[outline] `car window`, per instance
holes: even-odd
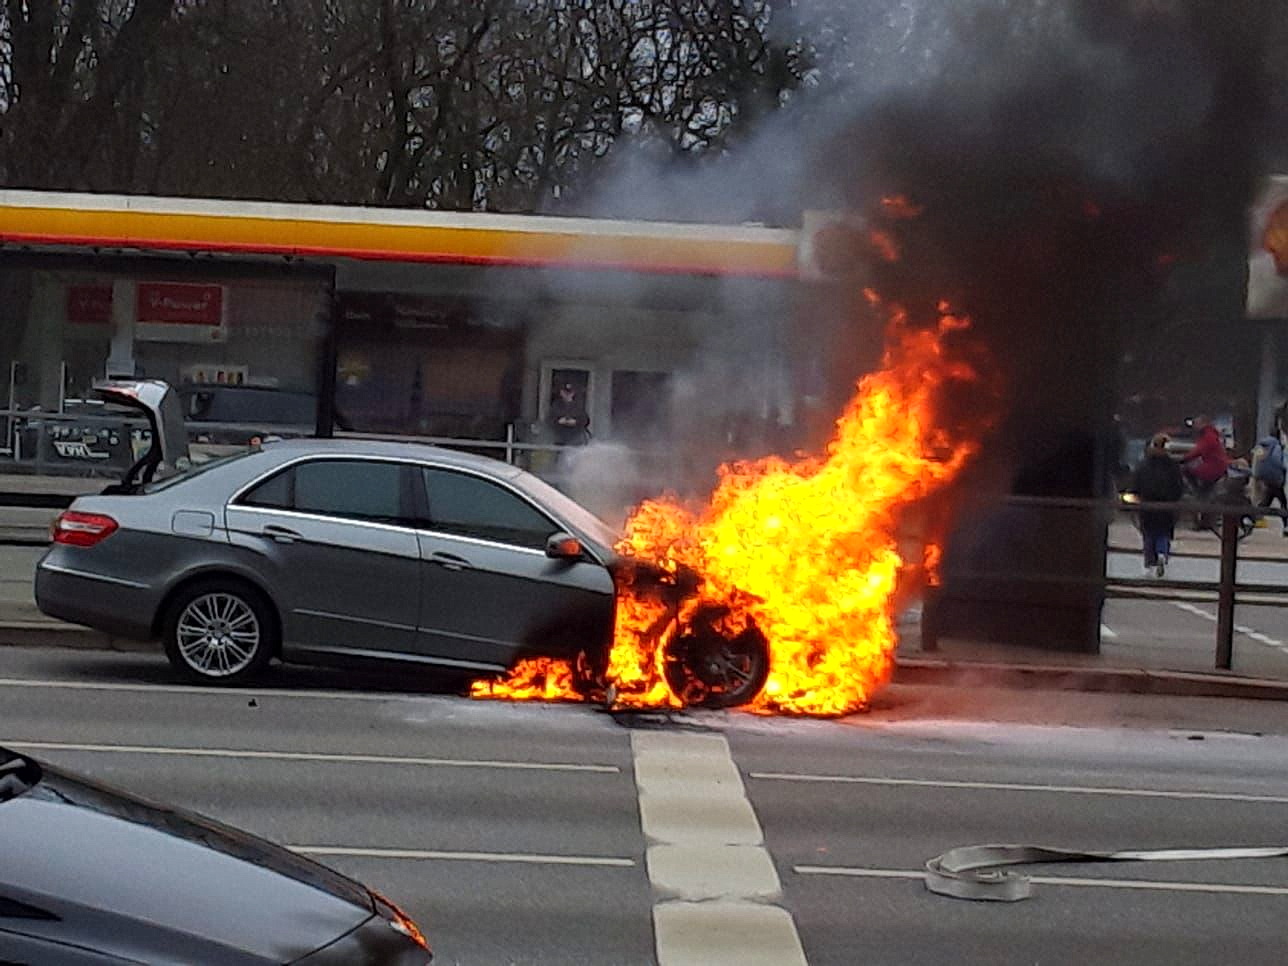
[[[409,516],[404,511],[404,472],[401,464],[369,461],[330,460],[295,465],[293,477],[294,493],[293,507],[297,510],[334,516],[394,522]]]
[[[244,496],[240,502],[246,505],[282,509],[293,509],[293,486],[294,468],[288,468],[260,484]]]
[[[428,502],[429,525],[437,531],[543,550],[549,536],[559,528],[551,519],[513,492],[493,482],[471,475],[450,470],[425,468],[423,474]]]

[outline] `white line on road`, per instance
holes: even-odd
[[[615,765],[431,758],[381,755],[297,752],[272,750],[228,749],[45,742],[0,738],[0,745],[18,749],[54,751],[242,759],[259,759],[340,763],[503,769],[569,772],[620,773],[621,769]]]
[[[387,701],[430,698],[436,696],[415,692],[386,692],[378,693],[331,690],[277,689],[195,686],[141,683],[72,681],[20,678],[0,678],[0,687],[22,687],[79,690],[201,695],[213,698],[229,695],[248,697],[319,698],[364,701]]]
[[[350,857],[362,857],[395,859],[458,861],[610,867],[628,868],[637,865],[634,859],[617,857],[474,852],[329,846],[289,845],[289,849],[298,853],[311,856]]]
[[[803,948],[791,913],[772,902],[781,899],[781,882],[763,841],[763,833],[725,739],[722,735],[637,732],[631,733],[642,830],[647,842],[647,867],[654,894],[653,919],[658,966],[807,966]]]
[[[1034,884],[1096,888],[1153,890],[1158,891],[1264,895],[1273,896],[1288,896],[1288,887],[1156,880],[1139,880],[1085,877],[1026,876]],[[801,865],[792,868],[798,874],[864,878],[924,880],[925,870],[909,870]]]
[[[1241,624],[1235,624],[1233,629],[1238,633],[1265,645],[1282,650],[1288,649],[1288,644],[1263,633],[1249,626]],[[1218,620],[1217,616],[1193,604],[1173,600],[1173,605],[1186,612],[1203,618],[1215,624]]]
[[[1258,795],[1250,794],[1087,786],[1052,785],[974,781],[911,779],[874,776],[849,776],[751,772],[748,776],[754,779],[807,783],[823,783],[960,789],[1035,792],[1192,800],[1203,800],[1279,804],[1288,804],[1288,796]]]

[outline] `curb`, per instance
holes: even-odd
[[[1220,672],[1207,673],[1152,670],[1141,668],[1091,668],[1075,666],[1010,664],[997,662],[957,661],[917,658],[898,658],[893,683],[950,686],[995,686],[1024,689],[1071,690],[1090,692],[1150,694],[1192,697],[1215,697],[1288,701],[1288,681],[1246,677]]]
[[[6,646],[19,647],[41,647],[86,650],[105,650],[121,652],[138,651],[160,651],[159,645],[153,642],[143,642],[115,637],[80,626],[46,620],[16,621],[0,621],[0,650]]]

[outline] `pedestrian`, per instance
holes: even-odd
[[[564,383],[550,404],[549,417],[555,444],[562,446],[582,445],[587,441],[589,418],[584,400],[578,397],[575,387],[570,383]]]
[[[1206,416],[1200,415],[1193,421],[1197,434],[1195,444],[1180,457],[1185,473],[1200,500],[1206,500],[1218,482],[1225,477],[1229,467],[1229,459],[1221,433]]]
[[[1281,510],[1288,511],[1288,498],[1285,494],[1285,482],[1288,477],[1288,464],[1285,460],[1285,448],[1280,434],[1276,432],[1262,439],[1258,444],[1261,455],[1254,465],[1253,474],[1255,479],[1261,483],[1262,497],[1257,505],[1263,509],[1271,506],[1274,501],[1278,500]],[[1288,514],[1281,518],[1281,532],[1284,537],[1288,539]]]
[[[1184,483],[1180,468],[1167,451],[1169,438],[1161,432],[1152,438],[1147,448],[1145,456],[1135,469],[1129,488],[1144,503],[1174,503],[1180,500],[1184,492]],[[1140,511],[1139,523],[1142,536],[1145,573],[1162,578],[1165,574],[1174,535],[1176,512],[1168,509],[1153,508]]]

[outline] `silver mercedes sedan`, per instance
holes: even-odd
[[[141,381],[99,387],[102,396],[147,415],[154,444],[122,480],[100,495],[79,498],[55,521],[52,546],[37,565],[35,599],[45,614],[128,638],[162,641],[171,664],[190,680],[232,684],[250,679],[275,658],[306,663],[345,664],[373,659],[486,674],[505,671],[526,655],[572,659],[593,678],[606,664],[614,621],[613,531],[588,511],[535,476],[501,462],[411,443],[314,439],[271,442],[206,464],[188,465],[177,398],[166,384]]]

